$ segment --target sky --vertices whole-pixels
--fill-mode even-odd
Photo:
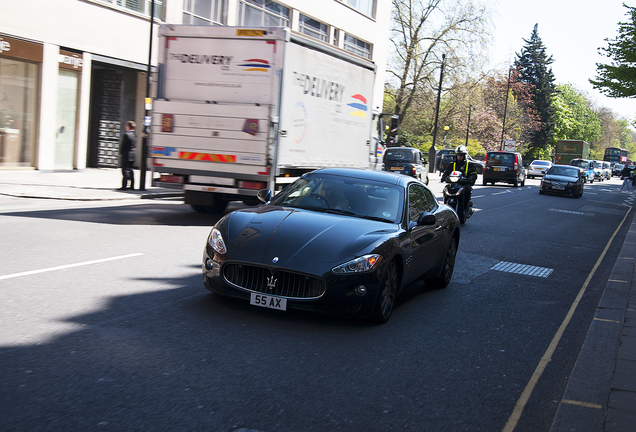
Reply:
[[[493,12],[494,35],[495,39],[491,52],[491,66],[504,70],[514,62],[515,54],[520,52],[525,43],[523,39],[530,39],[535,24],[538,24],[538,32],[548,55],[552,55],[554,62],[552,66],[556,84],[571,83],[599,108],[604,107],[610,108],[620,118],[631,120],[636,118],[636,99],[626,98],[609,98],[593,88],[588,80],[596,78],[596,63],[610,63],[610,59],[598,53],[598,47],[607,47],[606,38],[613,39],[618,35],[618,22],[629,22],[626,9],[622,5],[623,1],[630,6],[636,6],[635,0],[485,0]]]

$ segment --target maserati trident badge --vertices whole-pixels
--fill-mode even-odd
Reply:
[[[267,278],[267,287],[270,292],[276,287],[277,279],[274,279],[274,277],[272,274],[271,276]]]

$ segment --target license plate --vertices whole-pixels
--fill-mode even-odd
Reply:
[[[558,190],[563,190],[566,188],[563,186],[553,186],[553,189]]]
[[[402,171],[403,169],[403,167],[391,167],[391,170],[398,171]]]
[[[250,304],[252,305],[285,311],[287,299],[261,294],[251,293]]]
[[[506,167],[494,167],[494,171],[505,171]]]

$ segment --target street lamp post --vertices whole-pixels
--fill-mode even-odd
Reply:
[[[512,70],[512,68],[509,68],[509,70],[507,82],[506,94],[504,112],[502,125],[501,144],[503,150],[504,137],[505,129],[506,118],[507,112],[508,100],[510,85],[510,78]]]
[[[444,134],[444,143],[443,145],[445,149],[447,146],[447,135],[450,128],[449,126],[445,126],[444,129],[445,133]]]
[[[155,0],[150,1],[151,6],[150,23],[149,53],[148,55],[146,91],[145,104],[145,108],[144,127],[142,137],[142,145],[140,173],[140,179],[139,190],[145,190],[146,175],[147,169],[148,145],[147,141],[150,131],[150,113],[149,104],[151,81],[151,64],[152,50],[153,34],[154,20]]]
[[[437,134],[437,129],[439,113],[439,110],[441,95],[443,78],[445,61],[445,54],[442,54],[442,61],[440,73],[440,77],[438,91],[436,107],[434,125],[433,136],[432,141],[432,145],[429,150],[429,172],[431,173],[435,171],[437,164],[436,150],[435,146]],[[430,164],[431,159],[434,163]]]

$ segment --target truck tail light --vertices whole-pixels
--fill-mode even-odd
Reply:
[[[238,181],[238,187],[240,188],[247,189],[260,190],[266,188],[266,183],[260,182],[240,181]]]
[[[183,176],[169,175],[162,174],[160,177],[159,181],[162,182],[180,184],[184,184],[184,178]]]

